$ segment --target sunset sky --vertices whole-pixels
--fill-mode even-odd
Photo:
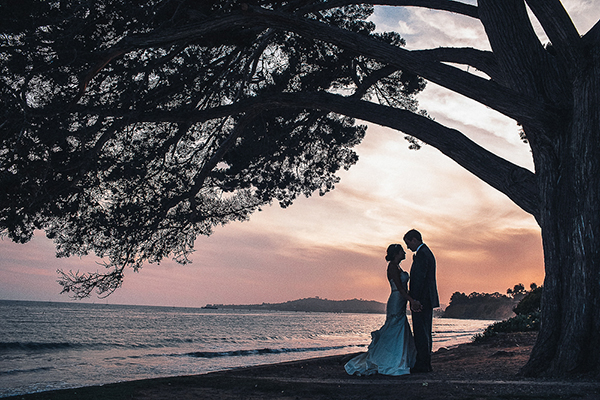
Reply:
[[[123,287],[107,299],[90,298],[86,301],[103,303],[178,306],[202,306],[208,303],[242,304],[285,301],[314,296],[336,300],[360,298],[385,302],[390,292],[385,276],[385,249],[389,243],[402,243],[403,234],[410,228],[418,229],[436,256],[438,285],[442,302],[447,304],[453,292],[505,292],[516,284],[543,283],[543,260],[540,231],[534,219],[502,194],[488,186],[433,148],[426,145],[419,151],[410,150],[401,132],[370,125],[365,140],[356,149],[361,159],[355,166],[341,174],[341,181],[334,191],[322,197],[300,198],[287,210],[275,205],[252,216],[250,221],[219,227],[211,237],[198,237],[191,265],[181,266],[169,260],[157,265],[147,265],[138,273],[128,270]],[[67,295],[59,295],[61,287],[57,283],[56,269],[91,271],[102,269],[95,257],[55,259],[53,245],[40,231],[29,244],[19,245],[6,240],[0,241],[0,299],[59,301],[71,301]],[[526,168],[533,169],[528,146],[520,141],[516,123],[479,104],[430,83],[419,99],[421,107],[442,124],[458,129],[486,148]],[[380,30],[396,30],[405,38],[409,49],[455,46],[489,48],[482,27],[476,20],[447,13],[414,8],[397,9],[381,6],[373,19]],[[563,0],[564,5],[581,33],[587,32],[600,17],[600,0]],[[401,266],[409,270],[411,252]]]

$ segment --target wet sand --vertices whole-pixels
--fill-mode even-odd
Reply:
[[[398,377],[376,376],[366,377],[348,376],[342,366],[350,356],[344,355],[237,369],[199,375],[134,381],[108,385],[40,393],[13,397],[26,400],[47,400],[94,399],[98,400],[145,399],[150,400],[175,399],[230,400],[237,399],[252,400],[267,399],[271,400],[326,399],[374,399],[439,400],[443,399],[528,400],[550,399],[573,400],[589,400],[600,399],[600,381],[582,378],[565,381],[525,378],[518,375],[519,369],[526,363],[535,339],[535,333],[502,334],[481,343],[470,343],[447,349],[441,349],[432,356],[433,373],[415,374]]]

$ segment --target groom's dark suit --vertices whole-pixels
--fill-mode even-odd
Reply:
[[[422,244],[414,255],[410,275],[410,286],[409,293],[411,297],[419,301],[423,307],[422,311],[418,312],[412,312],[413,329],[415,344],[417,351],[417,359],[413,370],[420,371],[431,371],[432,329],[433,308],[439,307],[439,298],[437,290],[436,277],[436,263],[434,255],[426,245]]]

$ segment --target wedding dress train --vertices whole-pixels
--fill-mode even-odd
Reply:
[[[412,333],[406,314],[406,299],[399,293],[394,282],[390,280],[392,292],[387,303],[385,323],[380,329],[371,333],[372,339],[367,352],[355,357],[346,363],[345,368],[349,375],[366,375],[379,374],[395,376],[409,374],[416,360],[416,350]],[[409,277],[408,272],[402,271],[401,276],[402,285],[406,288]]]

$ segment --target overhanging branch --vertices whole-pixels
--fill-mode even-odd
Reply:
[[[539,214],[539,199],[536,176],[530,171],[516,165],[488,151],[469,139],[459,131],[444,126],[430,119],[406,110],[398,109],[373,103],[325,93],[314,93],[300,98],[296,106],[324,109],[395,129],[415,137],[434,147],[485,182],[506,195],[525,211],[531,214],[538,220]],[[295,98],[300,96],[284,96],[296,104]]]
[[[357,99],[324,92],[304,93],[300,96],[294,93],[285,93],[243,100],[235,104],[185,114],[155,113],[140,115],[141,120],[149,122],[202,122],[213,118],[244,113],[252,114],[258,110],[271,110],[287,108],[312,109],[326,110],[359,119],[404,132],[434,147],[482,180],[506,195],[525,211],[531,214],[537,219],[539,215],[539,198],[535,174],[504,159],[488,151],[469,139],[459,131],[444,126],[430,119],[412,112]]]
[[[539,120],[552,120],[553,112],[547,109],[545,104],[538,99],[529,97],[508,89],[492,81],[477,76],[440,62],[432,62],[430,56],[424,53],[413,52],[375,39],[316,21],[296,17],[255,7],[249,7],[247,11],[240,13],[233,13],[223,17],[160,31],[155,31],[146,35],[138,35],[126,38],[110,53],[123,51],[127,49],[169,46],[182,41],[189,43],[201,42],[208,37],[218,41],[219,32],[225,32],[232,29],[244,29],[248,35],[255,34],[260,27],[278,29],[284,31],[292,31],[310,38],[324,41],[392,65],[400,69],[412,72],[441,86],[475,100],[512,118],[521,123],[541,128]]]
[[[383,78],[388,76],[392,74],[398,70],[398,69],[392,66],[386,66],[373,72],[368,76],[361,82],[357,84],[357,89],[353,95],[356,98],[360,98],[367,92],[369,88]]]
[[[413,54],[421,55],[424,59],[428,59],[432,62],[448,62],[470,66],[488,75],[493,80],[498,83],[503,83],[503,74],[493,53],[492,52],[471,48],[440,47],[440,48],[420,50],[413,50]]]
[[[562,5],[559,0],[525,0],[537,18],[554,47],[564,60],[569,64],[578,62],[580,57],[579,52],[580,35],[568,14]]]
[[[228,136],[219,146],[210,159],[207,160],[200,170],[194,177],[194,184],[186,193],[178,197],[169,200],[168,206],[164,208],[167,210],[173,207],[186,198],[193,202],[194,197],[198,194],[203,187],[206,179],[212,171],[223,158],[228,151],[235,145],[236,141],[242,134],[247,125],[260,113],[260,108],[254,108],[245,113],[236,124]]]
[[[332,1],[321,2],[300,8],[297,14],[303,14],[328,9],[345,6],[351,4],[365,4],[385,6],[409,6],[420,7],[451,12],[475,18],[478,18],[478,14],[477,7],[472,5],[450,0],[373,0],[359,1],[337,0],[330,0]]]
[[[560,64],[542,45],[534,29],[525,4],[523,0],[478,0],[480,19],[485,28],[490,44],[505,75],[505,87],[515,92],[517,96],[522,96],[528,100],[537,99],[547,105],[546,111],[553,110],[554,117],[548,114],[541,117],[551,124],[560,124],[561,116],[572,106],[572,93]],[[547,129],[539,123],[531,125],[529,121],[516,119],[531,132],[537,130],[541,132]],[[514,99],[516,103],[522,104],[518,99]]]
[[[492,81],[478,77],[454,67],[438,62],[431,62],[428,58],[408,50],[362,35],[315,21],[292,17],[279,13],[257,8],[250,8],[246,15],[253,17],[253,24],[263,23],[267,26],[285,31],[292,31],[307,37],[335,44],[340,47],[378,60],[396,66],[400,69],[410,71],[441,86],[477,101],[501,113],[529,126],[543,128],[539,123],[543,120],[552,120],[554,113],[547,109],[545,104],[541,101],[506,88]]]

